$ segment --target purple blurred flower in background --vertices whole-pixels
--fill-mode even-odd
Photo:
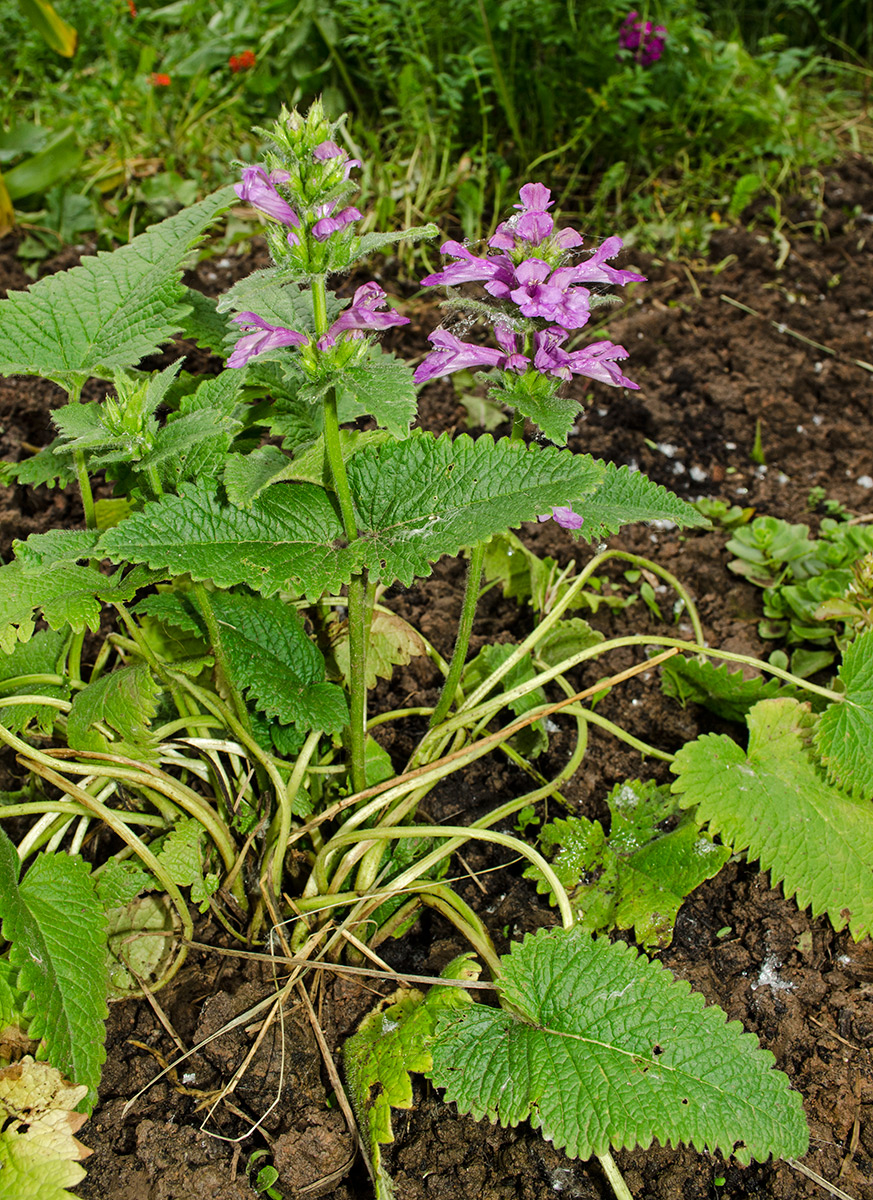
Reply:
[[[276,189],[276,184],[286,182],[291,177],[288,171],[275,170],[268,175],[262,166],[257,165],[244,168],[242,183],[235,185],[235,191],[240,199],[286,225],[297,228],[301,225],[298,216]]]
[[[553,508],[551,513],[538,516],[537,521],[542,522],[553,519],[563,528],[569,530],[580,529],[584,522],[584,518],[575,512],[572,508],[564,506],[557,506]]]
[[[637,11],[631,11],[620,26],[618,40],[619,48],[632,54],[633,60],[645,67],[651,66],[661,58],[665,47],[667,32],[666,27],[659,25],[653,25],[651,21],[642,22]]]
[[[298,346],[306,344],[308,340],[306,336],[296,331],[282,327],[272,326],[252,312],[241,312],[231,319],[248,331],[237,343],[227,362],[228,368],[240,368],[245,366],[251,358],[267,350],[291,345]]]

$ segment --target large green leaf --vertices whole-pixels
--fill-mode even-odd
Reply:
[[[149,726],[157,710],[156,701],[159,691],[146,664],[141,663],[101,675],[76,694],[67,718],[67,741],[76,750],[133,754],[147,758],[152,750],[153,740]],[[95,727],[98,723],[108,727],[121,739],[110,741]]]
[[[17,987],[28,994],[24,1012],[30,1037],[43,1042],[46,1056],[58,1069],[89,1089],[89,1107],[95,1103],[101,1067],[105,1057],[104,1047],[107,983],[105,918],[86,864],[79,857],[65,854],[41,854],[19,882],[20,863],[15,846],[0,829],[0,916],[3,938],[11,943],[10,962],[19,969]]]
[[[704,1007],[703,996],[624,944],[593,938],[578,929],[555,929],[528,936],[501,960],[501,1009],[477,1005],[440,1017],[434,1042],[432,1079],[461,1110],[512,1127],[525,1119],[571,1156],[585,1158],[616,1148],[687,1142],[703,1150],[733,1153],[742,1161],[804,1155],[809,1141],[800,1099],[783,1073],[772,1070],[774,1058],[716,1006]]]
[[[333,500],[323,488],[307,483],[279,483],[265,489],[245,510],[222,504],[208,489],[195,489],[148,506],[103,536],[99,550],[114,560],[144,561],[156,568],[213,580],[222,589],[243,583],[268,595],[281,588],[314,595],[338,588],[363,567],[384,584],[400,581],[408,587],[414,578],[429,575],[432,563],[511,525],[517,525],[567,500],[568,495],[582,496],[596,488],[604,468],[589,458],[553,448],[528,447],[484,436],[479,438],[424,435],[396,443],[367,447],[352,458],[347,469],[357,510],[360,538],[348,544]]]
[[[826,911],[836,930],[847,926],[856,941],[873,930],[873,806],[828,784],[809,750],[812,720],[805,707],[790,698],[759,702],[748,715],[749,744],[747,753],[726,735],[706,734],[681,748],[671,767],[678,777],[672,786],[684,808],[697,805],[696,820],[709,823],[710,831],[760,863],[801,907],[811,906],[814,917]]]
[[[189,251],[216,217],[234,201],[233,189],[228,186],[151,228],[118,251],[86,257],[78,267],[46,278],[0,302],[0,374],[38,374],[68,386],[94,376],[110,378],[115,369],[133,366],[181,330],[187,308],[181,283],[182,268]]]
[[[751,708],[764,699],[798,697],[800,691],[773,678],[766,679],[760,677],[745,679],[741,669],[731,672],[728,663],[722,663],[717,667],[710,661],[676,655],[662,665],[662,688],[666,696],[675,697],[684,708],[689,702],[701,704],[727,720],[742,722]]]
[[[10,654],[0,656],[0,692],[7,696],[12,690],[11,681],[18,677],[58,674],[62,669],[69,638],[67,631],[41,630],[29,642],[16,644]],[[41,732],[45,734],[50,732],[57,713],[57,708],[35,703],[5,707],[0,711],[0,723],[15,733],[23,731],[31,721],[35,721]],[[57,684],[28,682],[16,688],[17,692],[66,700],[70,699],[70,686],[66,683]]]
[[[847,647],[838,676],[845,689],[845,699],[827,707],[819,722],[816,739],[819,752],[828,769],[831,780],[844,788],[857,791],[867,799],[873,799],[873,630],[861,635]]]

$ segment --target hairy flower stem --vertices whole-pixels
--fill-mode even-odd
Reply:
[[[445,718],[454,699],[464,667],[479,595],[486,542],[480,542],[471,549],[465,592],[456,641],[450,666],[439,701],[430,719],[430,728],[440,724]],[[523,440],[526,418],[517,411],[513,417],[513,426],[510,440],[515,442]]]
[[[366,716],[367,691],[366,686],[366,666],[369,619],[368,612],[366,571],[353,576],[348,585],[349,650],[350,654],[350,710],[349,743],[353,787],[357,792],[366,786],[365,763]],[[346,537],[351,543],[358,538],[356,515],[341,448],[336,394],[334,389],[329,389],[324,402],[324,433],[326,453]],[[313,311],[316,334],[320,336],[327,331],[326,300],[324,278],[315,278],[312,284]]]
[[[446,716],[455,696],[465,664],[480,587],[485,550],[485,543],[481,542],[471,549],[465,591],[454,651],[448,672],[439,701],[430,718],[430,727],[440,724]]]
[[[208,592],[203,583],[194,582],[193,591],[197,604],[206,625],[209,640],[215,660],[216,680],[219,692],[230,697],[235,714],[242,725],[251,733],[251,725],[245,702],[232,682],[229,673],[219,625]]]

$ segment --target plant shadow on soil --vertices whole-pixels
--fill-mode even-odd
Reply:
[[[797,210],[787,259],[767,234],[728,229],[714,236],[708,262],[663,263],[627,254],[649,277],[628,306],[611,313],[607,336],[630,350],[628,373],[642,385],[636,394],[596,386],[570,445],[618,463],[632,463],[685,498],[709,495],[816,528],[806,500],[815,486],[859,514],[873,509],[873,373],[854,362],[872,359],[873,165],[858,157],[827,173],[821,241],[804,233],[817,214]],[[204,1099],[232,1078],[256,1035],[240,1028],[208,1044],[124,1111],[125,1103],[177,1055],[174,1043],[146,1002],[112,1004],[100,1103],[81,1136],[94,1151],[79,1196],[117,1200],[250,1200],[257,1194],[245,1171],[253,1151],[269,1147],[281,1195],[363,1200],[373,1193],[340,1110],[328,1103],[331,1089],[308,1016],[299,1002],[265,1038],[226,1106],[221,1104],[202,1130]],[[796,909],[753,865],[735,860],[685,901],[661,962],[758,1036],[802,1095],[813,1138],[805,1164],[858,1200],[873,1200],[873,948]],[[483,1200],[533,1200],[557,1194],[584,1200],[611,1195],[597,1165],[571,1161],[526,1126],[505,1130],[459,1116],[419,1079],[412,1111],[394,1113],[395,1142],[385,1157],[403,1200],[476,1194]],[[760,594],[727,571],[723,532],[669,532],[638,525],[609,544],[651,557],[677,574],[697,598],[709,644],[736,652],[767,655],[756,631]],[[696,1150],[655,1146],[615,1153],[633,1195],[678,1200],[757,1196],[787,1200],[824,1193],[784,1161],[740,1167]],[[265,966],[196,951],[159,1000],[182,1043],[192,1047],[276,988]],[[457,890],[484,917],[501,952],[525,933],[556,922],[516,863],[506,864],[497,846],[469,844]],[[703,710],[664,698],[653,672],[615,689],[602,704],[604,714],[668,751],[719,725]],[[666,770],[593,729],[589,752],[563,793],[572,811],[603,820],[607,791],[625,777],[669,778]],[[479,761],[464,778],[445,781],[426,801],[434,821],[468,821],[530,787],[516,767],[496,759]],[[431,578],[408,590],[393,589],[388,602],[448,656],[461,601],[463,564],[438,563]],[[0,380],[0,457],[17,458],[52,439],[48,410],[60,401],[52,384],[29,380]],[[78,498],[70,493],[15,488],[0,496],[0,542],[7,558],[12,537],[82,523]],[[373,985],[339,973],[321,976],[311,995],[328,1043],[335,1052],[375,1001]],[[380,948],[397,970],[435,973],[464,948],[443,919],[428,913],[402,941]],[[435,703],[438,681],[427,660],[415,660],[381,687],[374,704],[386,708]],[[528,616],[493,589],[482,600],[471,646],[517,639]],[[449,379],[423,389],[420,424],[432,430],[464,429],[466,414]],[[265,260],[257,251],[199,264],[193,283],[213,295]],[[425,336],[442,318],[432,302],[411,299],[411,326],[392,332],[390,346],[408,356],[425,352]],[[520,535],[539,552],[584,563],[593,552],[550,523],[526,526]],[[645,629],[670,636],[677,628],[638,605],[590,619],[611,636]],[[411,721],[379,736],[399,766],[422,731]],[[11,237],[0,243],[0,289],[26,286]],[[569,742],[560,732],[552,737],[547,765],[558,770]],[[282,1094],[251,1139],[232,1141],[271,1107],[283,1069]],[[415,297],[415,289],[394,279],[388,263],[381,281],[389,292]],[[183,345],[192,369],[214,371],[219,365]],[[198,935],[218,947],[230,942],[219,928],[205,925]],[[760,419],[766,467],[749,458]],[[607,664],[617,671],[632,664],[631,651],[618,651]],[[69,250],[48,266],[62,270],[77,259]],[[730,304],[730,298],[758,311],[754,317]]]

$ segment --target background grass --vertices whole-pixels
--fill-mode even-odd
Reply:
[[[304,106],[319,93],[332,113],[349,112],[348,138],[364,160],[364,199],[372,225],[387,226],[436,219],[473,240],[488,233],[524,180],[539,179],[551,186],[566,217],[599,234],[617,230],[643,244],[677,254],[702,250],[712,229],[740,215],[753,200],[767,221],[784,222],[783,196],[804,190],[815,200],[820,168],[849,151],[870,151],[873,127],[867,112],[873,50],[873,0],[637,1],[641,17],[667,27],[667,45],[661,60],[646,68],[618,50],[618,31],[631,0],[332,0],[179,0],[166,6],[149,0],[57,0],[56,9],[79,33],[79,49],[70,61],[53,53],[27,22],[17,0],[0,0],[0,27],[6,52],[0,59],[0,160],[25,238],[22,251],[36,260],[91,228],[106,242],[120,240],[233,176],[232,159],[255,160],[259,146],[250,126],[269,121],[283,104]],[[256,65],[234,72],[229,61],[248,50]]]

